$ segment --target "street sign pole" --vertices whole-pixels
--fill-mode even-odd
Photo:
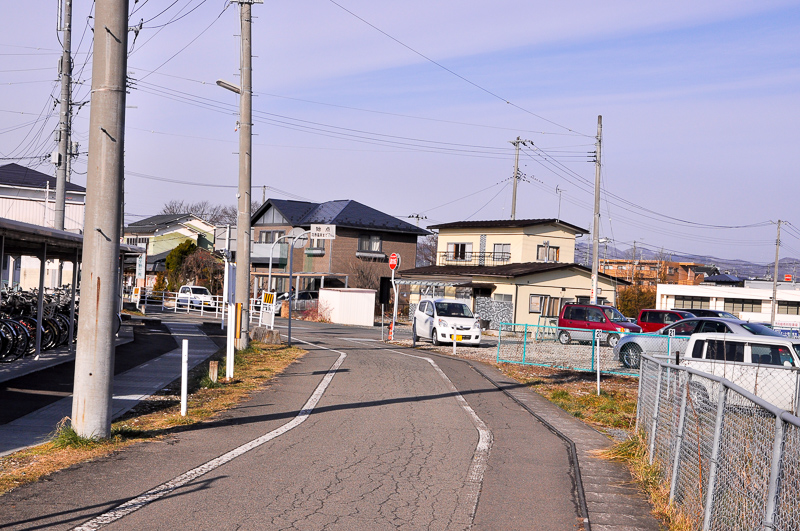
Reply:
[[[391,281],[394,293],[394,304],[393,313],[389,336],[390,341],[394,339],[394,334],[397,318],[398,295],[398,291],[396,287],[395,276],[395,271],[400,264],[401,260],[400,255],[396,253],[392,253],[389,259],[389,263],[392,273]]]

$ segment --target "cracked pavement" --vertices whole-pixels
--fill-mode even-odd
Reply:
[[[161,529],[413,530],[488,529],[565,530],[581,528],[574,484],[566,444],[464,362],[367,340],[380,338],[380,331],[305,322],[292,327],[294,337],[348,354],[315,409],[304,423],[181,487],[162,498],[107,526],[106,529]],[[19,529],[70,529],[195,467],[291,421],[339,356],[335,352],[304,344],[309,353],[273,383],[236,408],[165,441],[140,444],[108,457],[76,466],[4,496],[0,527]],[[477,428],[448,385],[426,360],[399,353],[432,357],[491,432],[493,440],[475,512],[468,475],[480,437]]]

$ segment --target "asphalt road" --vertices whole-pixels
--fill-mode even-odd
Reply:
[[[293,324],[293,337],[310,352],[269,386],[232,411],[161,442],[139,444],[115,455],[77,466],[3,496],[0,526],[16,529],[71,529],[103,514],[101,523],[109,529],[409,529],[565,530],[580,529],[575,487],[566,444],[465,362],[379,343],[380,330],[307,323]],[[150,490],[149,496],[134,503],[132,512],[106,513]],[[198,470],[180,480],[182,473]]]

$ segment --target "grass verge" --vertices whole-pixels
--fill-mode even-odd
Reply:
[[[158,393],[144,400],[112,425],[112,435],[107,439],[88,439],[79,436],[64,418],[56,428],[50,442],[0,458],[0,495],[22,485],[36,481],[47,475],[75,464],[98,458],[120,450],[138,441],[159,439],[178,432],[192,425],[210,418],[217,413],[229,409],[249,397],[251,393],[263,387],[275,376],[304,354],[304,350],[278,345],[267,345],[252,341],[247,349],[236,352],[234,379],[225,379],[226,356],[223,348],[208,360],[219,362],[219,381],[213,385],[209,377],[207,362],[199,365],[189,372],[188,416],[180,416],[180,379],[174,382]]]

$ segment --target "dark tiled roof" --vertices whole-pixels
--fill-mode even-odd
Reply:
[[[499,228],[522,227],[534,226],[539,225],[558,224],[570,229],[578,233],[588,234],[588,230],[584,229],[572,224],[556,219],[552,218],[550,219],[505,220],[464,221],[460,221],[428,226],[432,229],[478,228]]]
[[[181,220],[193,217],[193,215],[188,213],[182,214],[162,214],[149,217],[130,224],[126,228],[126,232],[135,233],[144,233],[153,232],[161,228],[164,228]]]
[[[439,275],[452,276],[482,276],[515,277],[551,271],[567,269],[579,269],[591,273],[591,269],[576,263],[557,263],[529,262],[527,263],[518,263],[495,266],[460,266],[456,265],[446,266],[429,266],[399,271],[402,276],[434,276]],[[629,285],[629,282],[601,273],[598,275],[624,285]]]
[[[289,200],[269,199],[251,216],[251,223],[259,219],[270,205],[276,208],[292,226],[309,226],[314,223],[334,225],[347,228],[370,229],[380,231],[422,235],[430,232],[353,200],[340,200],[316,203]]]
[[[716,282],[721,283],[729,283],[744,282],[745,279],[737,276],[726,274],[717,274],[719,275],[708,276],[704,278],[704,282],[712,283]]]
[[[48,184],[51,190],[55,190],[56,186],[56,178],[35,170],[13,163],[0,166],[0,184],[27,188],[46,189]],[[65,188],[67,192],[78,192],[85,193],[86,189],[83,187],[67,181]]]

